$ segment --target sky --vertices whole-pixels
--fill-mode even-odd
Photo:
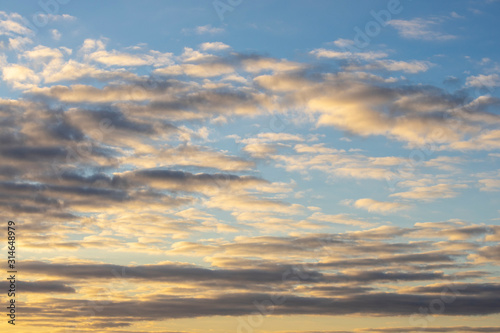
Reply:
[[[406,0],[322,0],[108,1],[32,0],[3,2],[0,8],[0,159],[1,271],[2,332],[203,333],[329,333],[500,332],[500,195],[500,32],[498,28],[499,0],[416,1]],[[16,325],[8,324],[7,221],[16,222]]]

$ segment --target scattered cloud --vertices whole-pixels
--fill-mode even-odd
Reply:
[[[103,37],[78,40],[86,30],[66,30],[74,16],[41,14],[37,17],[50,23],[45,33],[36,34],[22,15],[0,12],[1,75],[9,98],[0,98],[0,212],[18,220],[26,255],[20,287],[25,298],[24,314],[28,325],[46,325],[50,319],[52,332],[64,331],[72,323],[87,318],[85,330],[132,333],[132,326],[147,321],[148,331],[160,331],[165,319],[253,315],[256,304],[266,304],[278,295],[284,300],[273,308],[276,315],[350,315],[368,317],[414,315],[419,308],[429,307],[450,283],[460,291],[444,313],[466,323],[469,317],[499,314],[497,275],[490,267],[499,263],[500,228],[492,223],[498,207],[481,203],[481,215],[467,214],[441,222],[441,215],[453,208],[459,195],[462,211],[476,205],[470,193],[486,198],[500,190],[499,174],[495,165],[500,136],[499,100],[492,89],[478,98],[470,88],[495,88],[500,85],[492,54],[472,64],[491,72],[450,76],[451,91],[428,79],[446,58],[400,59],[390,45],[355,51],[353,40],[337,39],[326,48],[310,48],[306,58],[264,54],[264,50],[241,52],[220,41],[205,41],[226,29],[207,25],[183,31],[194,39],[174,52],[158,51],[134,40],[126,47]],[[403,38],[443,41],[459,38],[439,31],[446,19],[464,19],[454,11],[446,17],[389,21]],[[492,332],[498,329],[490,327],[427,327],[430,332]],[[354,332],[415,332],[415,327],[354,328]],[[104,250],[110,255],[96,261],[81,258]],[[71,48],[60,45],[72,35]],[[427,71],[425,85],[418,77]],[[480,164],[484,172],[470,172]],[[422,221],[421,207],[429,208]]]

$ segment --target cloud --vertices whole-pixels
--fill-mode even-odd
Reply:
[[[26,89],[36,87],[41,80],[35,73],[34,71],[26,67],[19,65],[9,65],[3,67],[2,70],[3,80],[10,84],[13,88],[18,89]]]
[[[382,58],[387,58],[388,54],[384,52],[374,52],[376,51],[368,52],[357,52],[343,51],[329,50],[321,48],[322,49],[315,49],[309,53],[319,58],[343,59],[358,59],[368,61],[370,61]]]
[[[286,147],[286,142],[295,141],[304,141],[303,136],[286,133],[278,133],[266,132],[264,133],[259,133],[256,137],[248,138],[244,139],[236,138],[236,142],[244,143],[243,151],[249,154],[254,158],[258,158],[261,159],[270,157],[276,153],[280,147]]]
[[[478,263],[489,263],[487,262],[495,263],[500,261],[500,245],[495,245],[491,246],[485,246],[479,249],[478,253],[472,254],[468,257],[474,260]]]
[[[20,51],[24,50],[27,45],[32,44],[33,44],[33,40],[31,38],[27,37],[16,37],[14,38],[10,38],[8,39],[9,43],[8,44],[9,48],[16,51]]]
[[[136,156],[125,156],[121,158],[121,163],[126,164],[132,164],[138,167],[148,168],[172,166],[186,166],[204,168],[212,168],[224,171],[239,171],[250,170],[255,167],[255,162],[235,156],[226,154],[222,152],[211,149],[207,147],[192,145],[180,145],[176,147],[164,147],[160,149],[137,154]]]
[[[304,65],[296,62],[285,60],[287,59],[277,59],[266,57],[244,57],[242,61],[242,65],[244,70],[251,73],[259,73],[266,70],[270,70],[274,72],[279,72],[296,71],[304,68]]]
[[[71,278],[76,280],[97,279],[109,279],[113,278],[128,279],[138,279],[142,280],[146,279],[158,282],[185,282],[189,281],[195,284],[205,284],[209,285],[211,281],[223,281],[227,283],[251,284],[266,283],[282,283],[282,268],[278,268],[273,270],[258,270],[260,269],[239,270],[223,269],[215,270],[183,264],[181,265],[174,264],[131,266],[125,266],[105,264],[76,264],[71,265],[48,263],[37,261],[25,261],[26,271],[32,274]],[[322,278],[321,274],[311,272],[311,277],[306,280],[312,283]],[[116,276],[116,271],[121,274]]]
[[[445,237],[451,240],[467,240],[472,238],[476,238],[485,236],[491,233],[492,231],[491,227],[487,226],[464,226],[459,223],[417,223],[414,225],[418,228],[412,232],[409,236],[424,238],[422,237],[430,238],[441,237]]]
[[[430,186],[417,186],[406,192],[402,192],[394,193],[389,196],[393,197],[397,197],[406,199],[410,199],[428,201],[437,199],[452,198],[458,196],[459,192],[454,190],[459,189],[467,188],[467,185],[463,184],[437,184]]]
[[[271,294],[245,293],[234,293],[211,297],[180,297],[157,296],[151,297],[146,301],[114,301],[108,302],[99,313],[99,317],[122,321],[157,320],[177,318],[193,318],[203,316],[225,315],[236,316],[248,315],[255,312],[255,304],[261,304],[270,300],[280,300],[274,308],[273,314],[278,315],[308,314],[323,315],[336,315],[363,314],[393,316],[414,314],[416,308],[427,306],[436,296],[426,296],[406,295],[390,293],[378,293],[359,295],[354,295],[344,298],[316,297],[303,297],[287,294],[276,296]],[[470,316],[480,314],[494,314],[499,312],[499,303],[493,296],[474,297],[457,297],[455,301],[447,305],[445,314]],[[75,304],[85,304],[84,300],[51,299],[53,306],[44,312],[45,318],[77,318],[91,309],[90,306],[82,306],[80,312],[75,310]],[[40,310],[38,303],[25,312],[30,314]],[[140,312],[134,311],[138,306],[145,311]],[[380,304],[388,304],[382,308]]]
[[[45,96],[73,103],[104,103],[133,102],[120,106],[125,108],[157,113],[161,110],[168,111],[169,115],[198,119],[227,110],[238,115],[265,112],[275,108],[304,110],[307,117],[315,117],[318,126],[331,126],[362,136],[383,135],[391,139],[405,141],[412,145],[432,142],[442,144],[441,149],[494,149],[484,142],[488,136],[477,137],[482,122],[498,121],[497,116],[486,112],[486,108],[496,102],[479,99],[465,106],[460,96],[448,94],[435,87],[413,86],[401,89],[387,84],[395,84],[398,79],[381,77],[371,73],[343,71],[336,73],[327,73],[313,81],[307,72],[309,65],[281,59],[233,53],[222,57],[202,53],[191,49],[180,57],[154,51],[139,53],[132,53],[115,50],[107,51],[105,41],[87,39],[78,54],[82,61],[64,60],[66,50],[38,47],[25,53],[27,58],[39,54],[38,61],[42,61],[42,52],[53,52],[52,60],[38,73],[31,68],[22,65],[25,81],[11,83],[21,89],[29,89],[32,94]],[[398,61],[386,59],[372,61],[365,69],[382,69],[415,73],[427,70],[432,64],[422,61]],[[42,78],[47,83],[78,80],[88,78],[114,83],[98,88],[92,85],[57,86],[36,88]],[[118,66],[134,67],[149,65],[159,67],[152,71],[156,78],[145,78],[120,68],[109,69]],[[228,75],[238,78],[238,82],[253,82],[257,85],[249,89],[233,86],[234,82],[227,79]],[[268,152],[257,156],[264,156],[276,148],[255,146],[253,150],[263,149]],[[211,79],[219,82],[194,82],[189,79],[198,80]],[[481,111],[476,113],[466,112],[466,108]],[[175,60],[189,61],[194,63],[176,63]],[[239,74],[251,76],[249,81]],[[263,71],[272,71],[264,75],[258,75]],[[456,118],[469,120],[456,122]]]
[[[375,228],[367,230],[349,232],[347,236],[354,239],[371,239],[369,240],[378,239],[388,239],[404,235],[410,232],[412,230],[391,226],[386,225]]]
[[[390,71],[402,71],[408,73],[415,73],[424,72],[428,70],[432,65],[432,64],[426,61],[417,61],[415,60],[407,62],[403,61],[385,60],[381,60],[376,62],[374,64]]]
[[[80,285],[89,279],[112,282],[148,280],[159,291],[167,283],[182,284],[183,288],[210,288],[211,292],[193,299],[187,290],[178,295],[161,293],[148,295],[148,303],[155,303],[156,312],[128,312],[132,302],[137,306],[138,299],[127,298],[106,300],[106,306],[99,313],[99,318],[111,318],[126,323],[142,320],[159,320],[169,318],[197,317],[227,313],[227,304],[238,310],[230,315],[246,315],[256,310],[251,306],[255,301],[261,302],[273,296],[265,289],[260,293],[251,292],[237,293],[227,290],[246,290],[250,286],[258,291],[265,284],[266,288],[273,287],[276,292],[280,291],[284,278],[297,287],[301,296],[284,291],[278,292],[285,301],[276,305],[274,314],[356,314],[393,316],[414,314],[415,307],[426,306],[442,291],[442,286],[450,286],[440,281],[449,278],[441,272],[422,271],[422,263],[452,263],[460,258],[440,252],[415,253],[416,248],[426,245],[404,243],[399,247],[386,243],[367,243],[368,238],[381,239],[393,236],[402,235],[411,230],[417,230],[424,225],[408,230],[386,226],[371,230],[344,234],[302,235],[298,237],[238,237],[237,242],[213,244],[205,246],[205,251],[223,250],[229,258],[242,257],[232,263],[226,261],[227,269],[212,269],[180,263],[167,263],[150,265],[128,266],[94,263],[53,263],[25,260],[23,267],[26,273],[41,277],[64,278],[65,282],[58,281],[55,285]],[[464,290],[447,309],[446,315],[468,315],[498,313],[500,306],[490,294],[497,286],[493,284],[474,284],[453,282],[459,290]],[[244,257],[267,257],[277,259],[283,262],[286,257],[297,258],[307,258],[307,253],[313,258],[320,258],[320,263],[305,266],[279,265],[263,262],[259,265],[249,262],[246,269]],[[380,283],[389,283],[393,281],[437,281],[434,283],[402,288],[396,293],[378,292],[374,287]],[[64,318],[80,316],[71,305],[71,300],[58,299],[54,304],[65,304],[51,307],[45,317],[57,316]],[[183,242],[173,246],[174,253],[185,254],[204,249],[201,244]],[[211,218],[205,214],[190,209],[178,215],[186,218]],[[351,254],[353,258],[332,260],[335,247]],[[324,274],[320,269],[351,268],[356,270]],[[417,272],[405,271],[401,267],[409,267],[414,264]],[[475,307],[472,312],[463,308],[467,303]],[[399,254],[394,252],[405,251],[404,245],[411,254]],[[380,307],[380,301],[392,305],[388,307]],[[429,225],[434,227],[450,225],[441,223]],[[349,283],[363,283],[362,289]],[[78,304],[85,304],[86,300],[80,296]],[[31,306],[37,309],[38,303],[34,302]],[[375,259],[372,253],[380,253]],[[356,258],[360,253],[365,256]],[[362,267],[374,267],[369,270]]]
[[[353,265],[345,264],[346,260],[360,261],[361,265],[377,265],[378,261],[372,261],[374,252],[381,260],[381,264],[388,264],[396,254],[407,255],[408,265],[418,265],[426,256],[419,257],[418,251],[430,249],[429,244],[422,242],[384,242],[382,241],[396,238],[411,233],[414,229],[405,229],[394,227],[383,226],[373,229],[340,233],[332,233],[310,234],[304,236],[302,231],[291,232],[289,237],[260,236],[256,237],[238,237],[232,242],[222,243],[214,241],[204,241],[196,243],[181,242],[180,246],[174,246],[172,253],[181,254],[197,253],[198,257],[210,254],[217,256],[268,259],[274,260],[274,266],[278,263],[295,263],[298,258],[315,260],[319,262],[317,267],[354,268]],[[244,215],[241,221],[248,221],[266,219],[264,214],[248,211],[250,212],[238,213],[238,217]],[[451,264],[450,257],[444,257],[447,253],[437,252],[432,255],[428,255],[430,262],[447,261]],[[341,255],[342,250],[350,252],[349,259]],[[232,268],[238,268],[240,263],[236,262]],[[396,265],[399,261],[394,257]],[[316,263],[309,268],[316,267]],[[413,258],[410,253],[415,254]],[[446,235],[441,237],[446,239]]]
[[[85,102],[96,103],[101,103],[117,101],[125,101],[134,100],[138,101],[142,100],[146,100],[152,97],[155,92],[141,89],[131,85],[121,86],[107,86],[101,89],[88,85],[76,84],[71,86],[55,85],[55,86],[31,89],[31,93],[37,95],[45,96],[57,99],[64,102],[71,103],[81,103]]]
[[[482,131],[479,135],[470,140],[466,141],[459,141],[453,142],[443,148],[466,151],[469,150],[489,150],[498,149],[500,146],[499,137],[500,139],[500,130],[495,129],[491,130],[486,130]]]
[[[214,50],[218,51],[221,50],[225,50],[230,49],[230,46],[221,42],[205,42],[200,45],[200,49],[205,50],[203,51]]]
[[[217,208],[228,211],[236,212],[274,212],[290,214],[291,215],[296,214],[302,210],[302,206],[298,204],[291,204],[281,200],[261,198],[246,194],[234,195],[220,194],[215,196],[206,202],[205,205],[210,208]]]
[[[254,158],[258,158],[261,159],[269,157],[270,155],[274,155],[277,151],[277,145],[271,144],[254,143],[250,143],[245,145],[243,149],[243,151],[249,154]]]
[[[404,227],[391,224],[376,213],[386,214],[411,208],[408,202],[453,198],[475,181],[481,191],[497,190],[496,173],[467,174],[469,163],[481,162],[478,154],[468,160],[459,155],[461,150],[495,149],[498,145],[498,99],[489,95],[473,99],[468,88],[452,94],[441,88],[390,76],[394,73],[422,73],[433,68],[429,61],[389,59],[390,51],[349,52],[350,41],[337,40],[331,50],[315,48],[304,62],[258,54],[238,53],[222,42],[194,42],[199,48],[181,47],[179,54],[149,50],[146,44],[111,48],[107,39],[87,39],[76,49],[38,45],[17,15],[0,14],[3,38],[21,51],[16,56],[1,57],[3,81],[19,90],[20,98],[0,99],[0,209],[5,216],[15,216],[30,258],[54,258],[46,262],[24,259],[22,270],[34,280],[19,283],[26,296],[25,316],[37,324],[42,312],[45,320],[54,318],[54,331],[93,312],[87,328],[113,331],[113,327],[126,327],[143,320],[249,315],[255,312],[255,304],[280,294],[286,301],[276,306],[274,314],[391,316],[410,315],[429,304],[453,275],[469,288],[442,314],[459,316],[497,314],[500,309],[494,275],[485,265],[498,262],[498,226],[457,221],[415,223]],[[389,177],[402,176],[395,193],[385,193],[396,202],[365,198],[338,203],[354,183],[369,187],[385,184]],[[106,250],[112,257],[131,259],[141,256],[148,264],[93,262],[54,256],[71,250],[77,255]],[[424,152],[425,159],[405,173],[397,172],[413,159],[404,153],[413,149]],[[311,190],[319,183],[333,184],[333,197]],[[365,148],[382,142],[399,154]],[[338,66],[324,65],[318,58],[339,61]],[[352,207],[369,211],[363,215],[349,214]],[[187,260],[183,262],[157,261],[164,257]],[[472,75],[468,87],[476,85]]]
[[[200,192],[211,191],[218,191],[225,188],[234,189],[252,188],[261,184],[267,183],[265,180],[248,176],[239,176],[227,174],[205,174],[207,173],[194,174],[186,172],[161,169],[148,169],[146,170],[139,170],[132,172],[126,172],[119,175],[119,177],[123,177],[126,181],[135,182],[146,182],[152,186],[164,189],[168,189],[174,191]]]
[[[320,263],[319,262],[319,267],[349,268],[374,267],[396,267],[402,264],[415,264],[434,263],[439,262],[453,263],[454,261],[453,257],[449,255],[438,253],[416,253],[414,254],[389,255],[379,258],[354,258],[347,260],[326,260]]]
[[[59,41],[62,35],[57,29],[52,29],[51,32],[52,38],[57,41]]]
[[[369,212],[386,213],[394,212],[405,209],[409,209],[409,206],[401,203],[391,202],[386,202],[374,200],[374,199],[365,198],[363,199],[359,199],[354,202],[354,207],[368,210]]]
[[[408,39],[415,39],[429,41],[443,41],[452,40],[457,38],[457,36],[441,32],[437,30],[441,20],[436,18],[428,19],[418,18],[410,20],[392,20],[387,23],[394,27],[398,32],[401,37]]]
[[[194,30],[196,34],[216,34],[224,32],[224,28],[222,28],[214,27],[210,24],[202,26],[197,26]]]
[[[483,294],[494,293],[500,290],[500,285],[496,284],[484,283],[449,283],[447,284],[439,283],[425,286],[411,287],[404,289],[408,292],[418,293],[441,294],[449,294],[458,293],[462,295],[479,295]]]
[[[39,13],[37,15],[39,20],[50,22],[57,21],[73,21],[77,18],[68,14],[60,14],[62,15],[57,14]]]
[[[454,18],[459,19],[463,19],[466,17],[464,16],[463,16],[454,11],[453,10],[450,14],[451,17]]]
[[[75,289],[69,286],[58,281],[38,281],[34,282],[28,281],[16,281],[16,286],[24,293],[76,293]],[[0,285],[3,289],[8,290],[10,283],[2,281]]]
[[[178,58],[183,62],[186,63],[194,63],[205,62],[216,61],[219,59],[217,56],[210,54],[201,52],[185,46],[183,54]]]
[[[466,85],[469,86],[479,88],[486,87],[491,88],[500,86],[500,76],[497,74],[493,74],[487,75],[479,74],[481,75],[467,77],[466,81]]]
[[[384,135],[404,141],[423,144],[430,141],[437,142],[457,141],[461,134],[474,130],[472,124],[464,122],[455,122],[454,125],[447,124],[451,119],[445,119],[438,113],[426,116],[416,114],[410,115],[403,111],[401,115],[394,114],[390,115],[379,110],[384,105],[390,108],[400,100],[422,94],[429,96],[437,95],[440,101],[457,105],[459,100],[439,93],[435,90],[421,87],[407,90],[397,90],[343,77],[339,74],[331,74],[321,85],[311,82],[294,83],[289,90],[295,88],[292,99],[302,102],[308,111],[319,115],[317,122],[318,126],[331,126],[363,136],[374,135]],[[283,83],[269,80],[269,84],[264,85],[265,88],[274,89],[283,85]],[[297,79],[279,75],[275,78],[287,83]],[[425,97],[412,107],[424,107],[427,103]],[[452,130],[453,126],[457,130]]]
[[[259,133],[257,136],[257,140],[264,142],[271,142],[290,141],[304,141],[304,138],[300,135],[281,132],[277,133],[271,132],[266,132],[264,133]],[[241,141],[247,143],[251,141],[247,139],[248,140],[243,140]]]
[[[305,174],[313,170],[317,170],[329,175],[331,179],[342,178],[371,179],[386,180],[395,175],[391,167],[400,165],[406,162],[405,158],[393,157],[372,157],[354,152],[347,152],[340,150],[327,147],[323,144],[305,144],[301,143],[295,145],[294,150],[299,154],[293,155],[276,154],[271,157],[277,162],[277,166],[285,168],[288,172],[299,172]]]
[[[34,32],[24,24],[22,16],[16,13],[7,13],[3,11],[0,11],[0,35],[12,36],[19,35],[29,35]]]
[[[92,60],[103,64],[107,66],[143,66],[147,65],[162,66],[172,63],[171,57],[171,53],[166,53],[164,54],[159,52],[151,51],[150,50],[150,54],[142,54],[138,55],[119,52],[114,50],[110,52],[106,51],[97,51],[92,53],[88,55],[88,58]]]
[[[134,75],[120,71],[111,71],[98,68],[89,64],[80,63],[74,60],[70,60],[65,63],[52,63],[46,66],[46,67],[42,73],[45,83],[49,84],[66,81],[77,81],[83,79],[89,79],[106,80],[113,79],[133,78]]]
[[[28,59],[36,61],[43,61],[47,62],[54,59],[59,59],[63,58],[63,54],[61,50],[47,47],[41,45],[34,47],[32,50],[23,52],[22,56]]]
[[[492,192],[495,191],[500,191],[500,179],[496,178],[497,179],[485,178],[487,179],[482,179],[478,180],[478,181],[480,185],[480,191]]]

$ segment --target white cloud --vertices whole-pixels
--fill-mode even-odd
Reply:
[[[370,212],[383,213],[388,213],[397,211],[410,208],[410,206],[401,203],[393,202],[388,202],[380,201],[368,198],[365,198],[354,201],[354,207],[366,210]]]
[[[236,82],[244,84],[248,83],[248,80],[242,76],[235,74],[230,74],[221,79],[221,81],[229,81]]]
[[[217,59],[217,57],[211,54],[201,52],[185,46],[183,54],[179,57],[183,62],[196,62],[213,60]]]
[[[438,185],[426,186],[419,186],[413,187],[410,191],[404,192],[394,193],[389,196],[393,197],[397,197],[405,199],[409,199],[427,201],[438,199],[451,198],[456,197],[459,193],[455,190],[467,188],[467,185],[463,184],[436,184]]]
[[[99,69],[89,64],[82,63],[72,60],[65,62],[52,62],[46,66],[41,74],[43,76],[45,83],[53,83],[63,81],[72,81],[84,78],[94,78],[98,79],[111,78],[124,78],[128,77],[132,78],[135,77],[132,73],[117,71],[110,71]]]
[[[88,55],[88,59],[98,62],[107,66],[132,66],[132,67],[149,65],[158,66],[163,66],[174,63],[171,58],[172,54],[170,53],[163,53],[156,51],[150,51],[149,54],[135,54],[125,53],[114,50],[110,52],[103,50],[94,52]]]
[[[267,70],[271,70],[274,72],[282,72],[298,70],[304,67],[304,65],[296,62],[289,61],[285,59],[263,58],[257,58],[255,59],[247,59],[242,62],[245,71],[253,73],[256,73]]]
[[[52,38],[57,41],[59,41],[62,35],[61,34],[57,29],[52,29],[51,32]]]
[[[10,84],[16,89],[26,89],[34,87],[40,82],[40,78],[36,75],[34,71],[26,67],[19,65],[9,65],[2,68],[3,79]]]
[[[364,65],[360,65],[356,63],[353,63],[343,68],[348,72],[339,73],[338,75],[355,77],[362,79],[384,82],[395,82],[398,80],[394,78],[385,78],[366,72],[366,71],[383,69],[389,71],[399,71],[412,74],[426,71],[435,64],[428,61],[410,60],[412,61],[399,61],[387,59],[381,60],[374,60]]]
[[[72,21],[76,20],[76,17],[66,14],[59,15],[51,14],[40,13],[36,15],[38,16],[37,21],[42,22],[47,22],[66,21]]]
[[[224,29],[222,28],[213,27],[212,25],[208,24],[209,25],[199,26],[194,29],[194,31],[198,34],[215,34],[224,32]]]
[[[496,130],[483,130],[480,134],[469,140],[465,141],[456,141],[442,147],[442,149],[468,150],[487,150],[500,149],[500,130],[494,129]]]
[[[15,13],[8,14],[0,10],[0,35],[12,36],[19,35],[29,35],[34,32],[26,26],[23,22],[23,18],[19,14]]]
[[[477,177],[479,178],[478,182],[480,186],[480,191],[491,192],[496,191],[500,191],[500,170],[495,170],[497,171],[490,172],[486,172],[478,174]],[[490,156],[492,155],[496,155],[494,154],[490,154]],[[495,154],[498,155],[499,155],[500,158],[500,154],[499,154]]]
[[[105,50],[106,46],[106,40],[102,39],[98,40],[92,39],[85,39],[82,46],[79,51],[84,54],[90,53],[90,52],[94,51]]]
[[[407,62],[407,61],[384,60],[380,60],[375,63],[390,71],[402,71],[408,73],[413,73],[424,72],[428,70],[432,65],[429,61],[419,61],[415,60]]]
[[[230,46],[221,42],[206,42],[200,45],[200,49],[205,50],[203,51],[212,50],[225,50],[230,49]]]
[[[479,182],[481,186],[480,190],[483,191],[491,192],[494,191],[500,191],[500,179],[480,179]]]
[[[354,41],[349,39],[344,39],[340,38],[331,43],[335,45],[338,47],[344,48],[347,47],[351,47],[355,45],[355,43]]]
[[[392,20],[387,23],[394,27],[403,38],[412,39],[424,40],[429,41],[442,41],[451,40],[457,38],[457,36],[438,31],[440,20],[436,18],[434,19],[428,19],[417,18],[410,20]]]
[[[41,45],[39,45],[29,51],[25,51],[22,56],[31,60],[40,60],[47,61],[47,59],[54,58],[62,58],[63,56],[62,52],[59,49],[51,48]]]
[[[33,40],[31,38],[27,37],[17,37],[13,38],[9,38],[9,48],[18,52],[23,50],[24,49],[26,45],[34,43],[33,42]]]
[[[172,53],[167,52],[163,53],[155,50],[151,50],[146,53],[133,53],[121,52],[117,50],[112,50],[110,51],[106,50],[106,39],[101,39],[97,40],[91,39],[86,39],[79,51],[86,61],[93,61],[108,66],[121,66],[130,67],[145,66],[147,65],[159,67],[173,64]]]
[[[373,51],[369,52],[357,52],[343,51],[329,50],[321,48],[319,49],[315,49],[309,53],[319,58],[343,59],[358,59],[368,61],[387,57],[389,55],[384,52],[377,52]]]
[[[482,87],[499,87],[500,85],[500,76],[497,74],[484,75],[480,74],[481,75],[467,77],[466,81],[466,85],[468,86],[481,88]]]

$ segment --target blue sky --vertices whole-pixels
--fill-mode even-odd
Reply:
[[[51,1],[6,2],[0,10],[0,213],[17,223],[24,289],[18,300],[26,310],[23,332],[122,332],[323,332],[418,332],[427,325],[429,332],[498,332],[498,294],[500,157],[500,73],[498,17],[499,1],[483,0],[421,2],[408,0],[366,1],[128,1]],[[432,316],[421,316],[421,308],[431,310]]]

